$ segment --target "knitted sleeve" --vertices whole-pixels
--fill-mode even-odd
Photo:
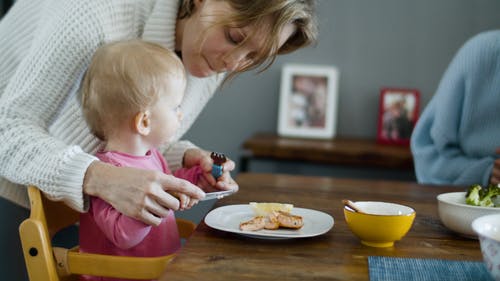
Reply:
[[[181,126],[176,135],[175,139],[178,139],[187,132],[209,100],[213,96],[221,82],[224,78],[224,74],[220,74],[204,78],[197,78],[189,75],[188,77],[186,93],[182,102],[181,107],[184,114]],[[173,172],[182,167],[184,152],[190,148],[197,148],[197,146],[190,142],[185,140],[179,141],[173,143],[165,150],[164,155],[168,162],[170,168]]]
[[[87,168],[96,158],[82,151],[79,146],[66,144],[50,135],[48,131],[48,127],[67,97],[70,90],[90,59],[94,51],[102,40],[102,28],[92,7],[87,1],[67,0],[69,1],[53,1],[57,7],[46,6],[45,17],[40,20],[41,24],[36,31],[31,47],[7,85],[0,99],[0,138],[2,142],[0,149],[0,163],[9,163],[9,165],[0,165],[0,174],[11,181],[25,185],[34,184],[53,199],[63,200],[70,206],[78,210],[84,210],[84,200],[82,190],[83,178]]]
[[[493,135],[494,131],[488,128],[489,124],[498,123],[498,118],[488,116],[489,104],[493,103],[500,104],[500,97],[492,98],[492,89],[484,86],[489,77],[498,76],[498,68],[495,73],[490,67],[492,61],[498,64],[499,37],[486,34],[475,36],[462,47],[453,59],[445,73],[434,96],[425,109],[413,132],[411,140],[411,149],[413,154],[417,179],[420,183],[435,184],[450,184],[464,186],[477,183],[484,185],[488,183],[494,160],[494,145],[500,146],[500,140]]]

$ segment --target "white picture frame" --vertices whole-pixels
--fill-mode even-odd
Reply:
[[[287,64],[283,66],[281,80],[278,125],[278,135],[288,137],[296,137],[326,139],[332,138],[336,136],[337,114],[338,92],[339,72],[337,68],[332,66]]]

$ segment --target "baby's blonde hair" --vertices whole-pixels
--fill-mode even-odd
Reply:
[[[173,52],[157,44],[136,39],[134,40],[114,42],[100,47],[95,53],[88,69],[85,74],[81,88],[82,96],[82,105],[85,119],[93,133],[104,141],[109,133],[126,119],[130,118],[152,106],[158,99],[160,93],[166,91],[169,82],[173,79],[179,79],[186,80],[185,70],[181,61]]]

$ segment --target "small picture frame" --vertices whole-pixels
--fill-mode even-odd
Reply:
[[[391,144],[409,146],[411,134],[418,119],[419,111],[419,100],[420,94],[418,90],[414,89],[388,88],[382,88],[380,95],[380,101],[378,121],[377,140],[378,143],[387,144]]]
[[[281,136],[326,139],[335,137],[336,126],[339,72],[334,66],[303,65],[288,64],[283,67],[281,80],[278,125],[278,134]]]

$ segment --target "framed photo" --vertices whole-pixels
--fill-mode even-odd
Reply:
[[[326,139],[335,137],[337,112],[338,86],[339,73],[335,67],[329,66],[303,65],[285,65],[282,70],[278,125],[278,133],[282,136],[313,138],[321,138]]]
[[[380,103],[378,121],[377,142],[386,144],[409,145],[411,134],[418,118],[419,110],[419,99],[420,95],[418,90],[412,89],[382,88],[380,95]]]

